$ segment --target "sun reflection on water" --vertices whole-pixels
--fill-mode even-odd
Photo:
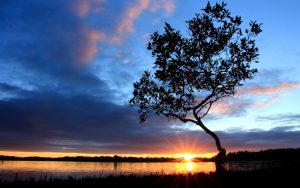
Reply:
[[[185,167],[186,165],[186,171],[188,172],[192,172],[193,170],[193,163],[191,162],[186,162]]]
[[[175,164],[175,168],[173,170],[174,173],[195,173],[202,172],[207,173],[216,171],[215,170],[215,164],[211,162],[205,162],[207,163],[199,162],[186,161],[184,162],[179,162]]]

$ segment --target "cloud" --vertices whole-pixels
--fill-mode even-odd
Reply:
[[[151,10],[155,12],[161,9],[163,9],[169,14],[171,14],[175,8],[175,3],[171,0],[156,0],[152,1],[148,0],[136,0],[136,4],[134,4],[128,7],[128,8],[123,15],[120,22],[117,27],[114,36],[110,37],[110,42],[113,44],[120,44],[126,35],[127,35],[134,32],[135,30],[134,22],[136,21],[143,12],[147,10]]]
[[[258,121],[269,121],[278,124],[295,125],[300,125],[300,114],[295,114],[291,113],[293,114],[275,114],[267,116],[259,116],[255,119]]]
[[[131,7],[129,7],[124,16],[123,19],[117,29],[117,34],[127,33],[134,32],[133,23],[144,10],[147,9],[147,8],[149,4],[149,0],[138,0],[137,4]]]
[[[0,11],[0,15],[3,19],[0,22],[1,31],[0,32],[1,39],[0,48],[0,64],[1,72],[0,76],[1,82],[24,89],[24,87],[37,90],[41,90],[46,87],[61,93],[72,94],[77,92],[95,95],[99,94],[99,88],[106,90],[113,85],[109,81],[105,81],[105,71],[109,66],[113,67],[111,71],[116,75],[126,79],[111,78],[112,82],[118,82],[117,88],[124,87],[124,82],[132,81],[132,75],[137,75],[131,71],[133,70],[120,67],[116,71],[115,64],[108,65],[108,60],[102,54],[107,54],[112,57],[111,49],[113,48],[109,41],[114,35],[121,42],[125,36],[134,31],[134,22],[156,1],[141,0],[129,2],[124,1],[116,3],[115,1],[93,0],[57,1],[59,0],[47,1],[30,0],[21,2],[11,1],[5,1],[1,2]],[[131,62],[133,58],[126,54],[123,62]],[[123,47],[132,54],[132,44],[129,51],[127,46]],[[95,8],[103,8],[102,12],[96,12]],[[95,67],[96,62],[100,68],[95,71]],[[9,93],[9,97],[17,96]]]
[[[27,89],[20,88],[16,86],[11,85],[6,83],[1,83],[0,81],[0,99],[4,100],[8,100],[12,98],[24,97],[25,96],[29,94],[30,92],[30,90],[25,90]]]
[[[269,106],[278,102],[280,100],[276,97],[270,97],[264,100],[253,100],[245,98],[239,97],[232,97],[234,98],[230,98],[222,99],[214,103],[210,111],[211,114],[212,113],[211,117],[209,114],[210,119],[221,118],[227,116],[240,116],[245,114],[250,109],[254,109],[263,108]]]
[[[98,150],[98,152],[123,151],[127,150],[130,151],[130,147],[141,148],[147,141],[154,138],[158,128],[158,121],[153,121],[149,127],[138,126],[138,120],[135,111],[127,106],[116,105],[110,101],[108,96],[98,97],[93,97],[89,95],[82,95],[67,97],[46,90],[47,95],[42,95],[32,92],[30,97],[5,101],[0,101],[0,126],[1,130],[0,137],[3,141],[0,145],[0,149],[29,150],[44,150],[59,151],[65,148],[74,148],[74,150],[83,152],[87,151]],[[152,123],[154,132],[148,131]],[[146,136],[143,134],[149,132]]]
[[[157,1],[152,1],[150,8],[150,10],[154,11],[158,11],[158,10],[163,8],[167,14],[171,14],[174,10],[176,6],[174,0],[155,0]]]
[[[300,88],[300,82],[282,82],[278,84],[277,85],[269,86],[258,85],[238,90],[238,94],[241,95],[266,95],[277,94],[281,94],[284,92],[291,90]]]
[[[78,16],[83,17],[87,16],[91,11],[92,8],[94,11],[95,12],[100,12],[98,11],[102,9],[98,7],[100,6],[101,8],[106,1],[107,0],[77,0],[74,6],[75,12]]]
[[[99,51],[99,42],[105,39],[105,34],[99,29],[90,27],[86,21],[75,14],[72,2],[78,3],[80,1],[47,1],[30,0],[21,2],[11,1],[1,2],[0,11],[0,16],[4,18],[0,22],[1,31],[0,32],[1,39],[0,48],[0,63],[1,71],[0,78],[2,84],[6,84],[10,86],[43,93],[44,89],[56,92],[65,95],[76,95],[80,94],[101,95],[109,90],[107,84],[97,76],[89,66]],[[5,99],[13,97],[25,97],[19,95],[17,91],[10,90]]]
[[[0,34],[4,40],[0,45],[0,51],[1,61],[7,63],[16,63],[24,67],[24,66],[32,70],[47,70],[47,72],[58,72],[67,69],[71,71],[70,67],[90,64],[98,51],[97,41],[104,39],[104,35],[101,30],[92,29],[84,23],[82,19],[74,15],[70,1],[45,1],[27,0],[29,1],[14,2],[10,1],[6,3],[2,3],[0,10],[1,17],[7,18],[0,23],[1,29]]]
[[[58,92],[45,88],[41,91],[25,91],[21,88],[3,83],[0,88],[5,91],[16,92],[25,97],[21,98],[12,98],[9,100],[0,100],[0,137],[1,141],[0,145],[0,149],[10,151],[16,150],[21,151],[44,151],[113,154],[167,154],[189,152],[203,153],[206,152],[216,152],[214,140],[200,129],[196,130],[187,130],[183,129],[179,126],[164,126],[175,123],[154,117],[145,125],[139,125],[136,111],[126,105],[119,105],[112,102],[110,92],[105,92],[102,90],[102,96],[94,96],[89,93],[85,93],[75,92],[77,95],[65,95],[65,92]],[[297,131],[296,126],[282,127],[283,126],[268,130],[245,130],[239,129],[231,132],[217,131],[223,144],[228,151],[249,150],[256,150],[272,148],[295,147],[299,147],[300,131]],[[285,118],[290,118],[297,119],[298,115],[296,114]]]
[[[220,137],[222,137],[224,144],[230,151],[247,150],[257,150],[275,148],[289,148],[293,147],[296,148],[300,147],[299,142],[300,131],[293,131],[293,127],[276,127],[270,130],[252,130],[237,132],[229,133],[231,132],[220,132]]]
[[[221,118],[227,116],[240,116],[246,113],[248,109],[264,108],[274,104],[278,103],[283,94],[294,89],[300,88],[300,82],[282,82],[275,85],[271,85],[267,86],[259,84],[254,84],[249,87],[245,87],[237,90],[237,94],[233,97],[222,99],[214,103],[210,111],[212,114],[208,115],[210,119]]]
[[[81,53],[80,56],[81,58],[77,61],[79,61],[78,64],[85,63],[91,63],[96,54],[97,54],[98,50],[97,42],[101,40],[105,39],[105,35],[103,32],[95,30],[88,29],[88,30],[86,33],[86,40],[87,44],[85,48],[83,48]]]
[[[275,69],[264,69],[260,71],[256,76],[254,80],[249,80],[242,86],[236,88],[236,92],[234,96],[221,99],[214,103],[210,111],[206,117],[207,119],[212,120],[218,119],[226,117],[241,116],[246,114],[248,110],[254,110],[266,108],[281,102],[282,98],[292,95],[289,92],[300,88],[300,82],[296,80],[292,80],[288,78],[286,73],[290,73],[294,71],[287,68],[283,70]]]
[[[200,129],[196,130],[184,130],[176,126],[163,126],[171,123],[156,118],[152,121],[145,125],[139,125],[135,110],[132,109],[125,105],[117,105],[103,98],[80,95],[79,96],[65,97],[56,94],[48,92],[48,95],[41,95],[32,93],[30,98],[5,101],[0,101],[0,137],[1,141],[0,146],[0,150],[41,151],[68,152],[114,154],[140,154],[144,153],[151,154],[156,154],[181,153],[186,151],[190,151],[199,153],[208,152],[216,152],[214,141],[211,137]],[[295,130],[295,127],[279,127],[269,130],[238,130],[231,132],[217,131],[223,144],[229,151],[246,150],[256,150],[272,148],[293,147],[299,147],[300,131]]]
[[[142,12],[148,8],[149,4],[149,0],[138,0],[136,4],[128,8],[122,18],[116,30],[116,31],[115,35],[111,38],[111,42],[115,44],[120,44],[123,38],[123,37],[130,33],[132,33],[134,30],[134,22],[139,16]]]
[[[222,100],[217,102],[214,104],[213,105],[210,111],[212,113],[216,116],[220,117],[221,116],[227,116],[240,115],[245,113],[247,108],[251,106],[252,104],[250,101],[237,99],[236,98],[234,99],[229,98],[229,99]]]

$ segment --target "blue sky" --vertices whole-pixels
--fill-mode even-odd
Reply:
[[[154,60],[146,47],[150,35],[156,31],[162,31],[165,22],[170,23],[174,28],[187,32],[185,21],[191,18],[205,6],[208,1],[196,0],[132,0],[128,1],[108,0],[83,0],[65,1],[13,0],[0,2],[0,129],[0,151],[50,152],[108,154],[169,154],[189,152],[200,153],[216,153],[213,140],[195,125],[170,122],[163,118],[152,117],[145,125],[139,125],[137,110],[128,106],[128,99],[132,96],[133,83],[138,80],[145,69],[151,69]],[[300,87],[300,39],[299,34],[300,26],[298,13],[299,1],[295,0],[283,1],[284,0],[268,1],[248,0],[240,1],[228,0],[227,3],[232,15],[240,15],[244,21],[245,27],[251,19],[261,22],[263,31],[256,40],[260,53],[258,72],[254,79],[246,82],[239,90],[236,96],[218,102],[212,109],[210,115],[204,118],[204,123],[219,134],[221,139],[228,151],[265,149],[269,148],[300,147],[300,115],[299,111]]]

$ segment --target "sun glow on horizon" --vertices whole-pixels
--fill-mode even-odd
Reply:
[[[184,157],[184,158],[186,161],[190,161],[192,158],[192,156],[188,154],[187,153]]]
[[[188,162],[189,161],[191,161],[194,157],[195,159],[195,156],[191,154],[176,154],[176,156],[177,156],[184,159],[184,160]]]
[[[199,154],[197,153],[191,154],[187,153],[181,154],[170,154],[172,153],[164,154],[159,154],[161,153],[153,154],[134,154],[130,153],[126,154],[118,153],[114,154],[100,153],[86,153],[58,152],[41,152],[43,151],[37,152],[16,151],[6,151],[0,150],[0,155],[8,156],[25,157],[34,157],[32,156],[39,157],[53,157],[51,158],[70,156],[70,157],[81,156],[89,157],[104,156],[112,156],[117,155],[123,157],[129,157],[127,156],[134,157],[145,157],[143,158],[150,157],[160,157],[179,158],[183,158],[185,162],[186,161],[190,161],[194,159],[192,158],[199,157],[211,157],[215,155],[214,153],[203,153]]]

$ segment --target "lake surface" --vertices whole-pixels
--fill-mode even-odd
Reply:
[[[196,173],[201,172],[207,173],[215,171],[215,163],[211,162],[130,162],[85,162],[41,161],[0,161],[0,180],[9,181],[14,181],[16,178],[23,179],[30,177],[37,179],[53,177],[60,177],[65,178],[71,176],[77,178],[88,176],[95,176],[95,177],[111,175],[130,174],[142,175],[155,173],[162,174]],[[276,168],[286,164],[279,162],[228,162],[224,164],[225,169],[232,171],[241,171]]]
[[[168,174],[191,173],[203,172],[207,173],[215,171],[215,164],[212,162],[130,162],[83,162],[66,162],[58,161],[60,162],[52,161],[4,161],[0,163],[0,179],[4,180],[11,181],[15,180],[16,178],[21,179],[32,177],[38,179],[48,177],[65,177],[72,176],[77,178],[87,176],[97,176],[95,177],[111,175],[130,174],[136,174],[140,175],[147,174],[159,173]]]

